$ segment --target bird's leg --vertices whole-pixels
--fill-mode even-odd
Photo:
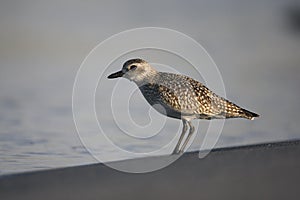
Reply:
[[[183,125],[182,132],[180,136],[179,140],[172,154],[178,154],[179,152],[179,148],[182,141],[187,130],[188,126],[188,124],[186,120],[184,119],[182,119]]]
[[[190,128],[188,135],[185,141],[184,142],[184,143],[181,148],[179,152],[179,153],[183,153],[184,150],[189,141],[195,130],[194,126],[192,125],[191,121],[188,121],[188,124]]]

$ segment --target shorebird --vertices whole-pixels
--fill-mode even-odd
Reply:
[[[259,115],[242,108],[239,106],[214,93],[201,83],[187,76],[178,74],[164,72],[160,72],[153,68],[149,63],[144,60],[138,58],[125,61],[121,70],[110,75],[107,78],[111,79],[121,77],[123,77],[137,84],[141,92],[150,105],[154,107],[159,112],[169,117],[182,120],[183,126],[181,134],[177,144],[173,152],[173,154],[183,153],[185,148],[194,132],[195,129],[191,122],[194,119],[204,119],[209,120],[213,119],[236,118],[243,118],[252,120]],[[183,144],[181,145],[183,139],[188,129],[189,127],[189,131]]]

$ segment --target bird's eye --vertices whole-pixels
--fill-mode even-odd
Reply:
[[[134,70],[138,67],[135,65],[131,65],[129,68],[129,70]]]

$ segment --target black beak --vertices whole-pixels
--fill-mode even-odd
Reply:
[[[121,77],[125,74],[121,71],[117,71],[119,72],[116,72],[108,76],[107,78],[110,79]]]

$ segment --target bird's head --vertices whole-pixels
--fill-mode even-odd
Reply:
[[[156,72],[156,70],[150,66],[147,62],[141,59],[137,58],[138,59],[133,59],[126,61],[123,65],[122,70],[114,73],[108,76],[107,78],[111,79],[121,77],[123,77],[135,82],[138,84],[143,83],[141,82],[147,81],[147,79],[152,77]]]

